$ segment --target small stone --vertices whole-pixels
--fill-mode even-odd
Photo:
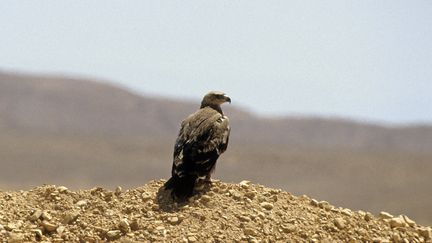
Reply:
[[[80,214],[77,212],[74,212],[70,213],[66,213],[63,217],[62,224],[71,224],[76,221]]]
[[[19,228],[19,225],[16,223],[8,223],[5,227],[6,230],[11,231],[12,231]]]
[[[43,213],[42,211],[41,217],[43,220],[47,220],[48,221],[52,219],[52,217],[48,212],[44,211]]]
[[[118,196],[122,193],[122,187],[118,186],[119,187],[116,187],[115,191],[115,195]]]
[[[311,203],[310,201],[311,205],[315,206],[319,206],[318,205],[319,202],[317,200],[313,199],[311,199]]]
[[[239,218],[239,220],[243,222],[248,222],[252,220],[250,218],[246,216],[241,215],[237,217]]]
[[[176,225],[180,223],[179,218],[174,216],[175,217],[170,217],[168,218],[168,222],[173,225]]]
[[[188,236],[187,239],[188,242],[197,242],[197,238],[194,236]]]
[[[157,225],[156,230],[161,231],[165,230],[165,227],[163,226],[158,226]]]
[[[119,223],[119,228],[121,232],[125,234],[129,232],[130,230],[129,222],[125,219],[122,219]]]
[[[331,209],[331,205],[326,201],[320,201],[318,204],[319,207],[326,210],[330,210]]]
[[[295,225],[288,225],[286,226],[282,225],[281,228],[284,233],[291,233],[296,231],[297,229]]]
[[[251,228],[247,228],[243,229],[243,231],[245,235],[254,236],[257,234],[255,230]]]
[[[207,195],[203,195],[200,200],[203,204],[207,204],[211,201],[211,197]]]
[[[382,211],[379,215],[380,219],[390,219],[394,217],[394,216],[386,212]]]
[[[269,210],[273,209],[274,205],[271,203],[265,202],[263,202],[259,205],[262,207],[267,210]]]
[[[408,225],[402,217],[403,216],[398,216],[400,217],[395,217],[391,219],[390,220],[390,226],[393,228],[400,227],[404,227],[408,226]]]
[[[139,224],[137,219],[134,219],[130,224],[130,226],[131,230],[135,231],[139,229]]]
[[[43,237],[43,233],[41,229],[34,229],[30,231],[33,232],[35,234],[36,238],[37,239],[41,239]]]
[[[345,228],[346,224],[344,219],[340,218],[336,218],[334,221],[335,226],[339,229],[341,229]]]
[[[421,235],[423,237],[427,240],[428,240],[432,239],[432,231],[430,227],[420,227],[418,230],[419,235]]]
[[[63,193],[67,192],[68,190],[68,188],[64,186],[60,186],[57,188],[58,192]]]
[[[89,203],[85,200],[81,200],[79,201],[75,204],[79,207],[83,207],[87,205]]]
[[[343,214],[347,216],[352,216],[352,211],[349,209],[344,209],[340,212]]]
[[[58,228],[57,226],[56,232],[60,235],[64,232],[66,228],[63,226],[59,226]]]
[[[151,196],[147,193],[143,192],[145,193],[142,193],[141,197],[144,202],[145,202],[151,199]]]
[[[106,238],[109,240],[116,240],[120,238],[121,236],[121,231],[119,230],[111,230],[113,231],[108,231],[106,234]]]
[[[240,200],[241,198],[241,194],[238,192],[234,190],[229,190],[229,194],[236,200]]]
[[[407,224],[412,227],[414,227],[416,224],[416,222],[412,220],[405,215],[402,215],[402,217]]]
[[[42,215],[43,212],[41,210],[37,209],[38,210],[35,210],[29,218],[29,220],[33,222],[38,220]]]
[[[55,231],[56,230],[58,226],[54,224],[47,221],[42,221],[41,225],[43,226],[46,231],[51,232]]]
[[[24,242],[24,235],[20,233],[10,233],[9,236],[9,240],[6,242],[11,243],[20,243]]]
[[[246,189],[250,187],[250,183],[252,182],[245,180],[241,181],[239,184],[242,188]]]
[[[369,222],[369,221],[373,219],[373,215],[369,212],[366,212],[365,216],[364,217],[365,220]]]
[[[250,192],[246,192],[244,195],[248,198],[252,200],[256,195],[256,192],[252,191],[248,191]]]

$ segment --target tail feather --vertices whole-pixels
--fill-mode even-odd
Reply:
[[[192,196],[196,181],[198,176],[190,175],[182,177],[178,177],[177,175],[173,175],[164,185],[165,189],[171,189],[172,191],[171,193],[173,197],[175,197],[181,199],[186,199]]]

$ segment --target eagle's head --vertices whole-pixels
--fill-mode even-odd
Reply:
[[[230,97],[226,96],[226,94],[222,92],[218,91],[211,91],[204,96],[203,99],[201,103],[201,108],[208,106],[212,107],[217,106],[219,106],[224,103],[227,102],[231,103],[231,101]]]

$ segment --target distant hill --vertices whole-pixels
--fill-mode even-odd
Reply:
[[[0,188],[26,188],[43,183],[62,183],[74,188],[98,185],[111,186],[117,185],[136,186],[152,178],[168,177],[171,164],[172,148],[181,120],[198,108],[199,101],[183,101],[159,97],[142,96],[129,90],[104,82],[73,78],[19,74],[0,72],[0,175]],[[421,222],[432,222],[432,196],[429,192],[432,184],[432,126],[424,125],[400,126],[388,126],[364,123],[348,120],[299,117],[273,118],[263,118],[234,106],[227,105],[224,110],[231,120],[232,134],[228,151],[221,158],[215,176],[232,182],[245,178],[272,186],[277,186],[299,194],[303,193],[354,208],[365,208],[372,211],[384,208],[413,215]]]

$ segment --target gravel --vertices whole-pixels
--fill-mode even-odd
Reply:
[[[377,216],[367,212],[336,207],[325,201],[321,201],[304,196],[299,197],[284,191],[253,184],[247,181],[236,184],[213,181],[211,186],[207,185],[186,203],[180,204],[172,201],[168,192],[162,189],[163,180],[149,182],[141,187],[129,190],[118,187],[113,191],[98,187],[88,190],[72,191],[63,186],[46,185],[27,191],[0,192],[0,242],[96,242],[108,241],[117,242],[272,242],[362,242],[432,242],[432,228],[419,225],[405,215],[394,216],[383,211]]]

